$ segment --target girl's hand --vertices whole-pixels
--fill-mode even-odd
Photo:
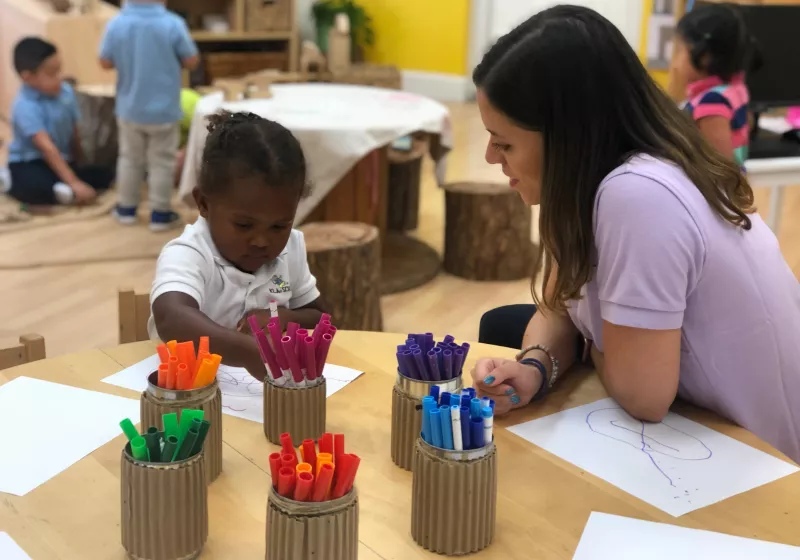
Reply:
[[[512,409],[526,406],[541,387],[542,377],[538,370],[530,366],[524,365],[512,360],[487,358],[478,361],[472,373],[475,388],[480,397],[486,396],[495,400],[495,415],[507,414]]]

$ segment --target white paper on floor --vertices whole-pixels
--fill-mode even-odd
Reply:
[[[137,400],[120,397],[20,376],[0,387],[0,449],[5,450],[0,457],[0,492],[23,496],[47,481],[122,433],[118,423],[128,417],[135,424],[139,422],[140,408]]]
[[[732,560],[768,559],[773,560],[800,560],[800,548],[796,547],[699,530],[593,512],[585,528],[573,560],[706,560],[710,558]]]
[[[226,414],[257,422],[263,422],[263,385],[249,374],[244,368],[233,367],[222,364],[218,372],[217,377],[222,395],[222,411]],[[156,370],[160,362],[158,355],[153,355],[138,363],[102,380],[106,383],[140,392],[147,388],[147,376]],[[327,363],[323,371],[326,381],[326,390],[328,398],[364,373],[350,368]]]
[[[5,560],[32,560],[17,544],[6,532],[0,532],[0,559]]]
[[[676,414],[670,412],[662,423],[644,423],[629,416],[611,398],[599,401],[511,427],[509,431],[610,483],[646,502],[676,517],[797,472],[797,467]]]

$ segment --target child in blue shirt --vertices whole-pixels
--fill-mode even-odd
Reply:
[[[182,68],[193,69],[199,63],[198,51],[185,23],[179,16],[167,10],[161,0],[128,0],[118,15],[109,22],[100,49],[100,63],[105,69],[117,69],[116,109],[119,133],[118,186],[119,195],[115,216],[120,223],[128,225],[135,224],[141,186],[147,173],[149,185],[149,200],[151,211],[150,230],[161,231],[180,225],[179,217],[171,208],[176,160],[180,137]]]
[[[39,38],[30,37],[22,40],[15,47],[13,56],[15,68],[23,84],[12,106],[11,119],[13,140],[9,147],[9,172],[11,185],[6,187],[8,194],[23,203],[33,205],[86,204],[95,200],[98,191],[106,190],[113,179],[113,171],[102,167],[78,165],[83,156],[77,125],[80,117],[76,97],[70,85],[62,81],[60,56],[55,46]]]

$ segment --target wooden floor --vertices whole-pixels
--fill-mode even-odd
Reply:
[[[0,347],[10,346],[21,333],[35,332],[45,336],[49,356],[85,349],[111,346],[117,344],[117,288],[129,285],[142,293],[150,290],[156,255],[163,244],[178,232],[156,235],[150,233],[144,224],[132,228],[119,226],[108,216],[92,220],[0,235]],[[383,301],[385,330],[397,332],[447,332],[464,339],[476,339],[480,315],[488,309],[505,304],[530,302],[530,282],[526,280],[509,283],[473,283],[442,274],[432,282],[418,289],[386,297]],[[455,148],[449,159],[448,180],[504,181],[501,171],[486,164],[483,156],[487,137],[474,104],[452,105]],[[432,167],[428,161],[422,193],[420,227],[415,234],[441,252],[443,244],[444,201],[442,192],[434,184]],[[800,193],[799,189],[787,189],[780,239],[786,257],[795,274],[800,276],[800,223],[795,217],[800,215]],[[767,209],[768,195],[761,190],[756,195],[760,208]],[[0,128],[0,138],[8,139],[7,130]],[[86,262],[87,255],[92,255],[92,260],[101,262]]]

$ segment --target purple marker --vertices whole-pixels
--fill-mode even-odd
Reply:
[[[407,371],[407,376],[413,379],[421,380],[421,378],[413,358],[413,354],[410,350],[402,353],[402,357]]]
[[[464,363],[466,362],[470,348],[470,344],[466,342],[461,345],[461,347],[464,352]]]
[[[430,376],[426,367],[423,358],[421,349],[417,349],[412,352],[414,361],[417,367],[417,369],[420,375],[420,379],[424,381],[431,381]]]
[[[442,354],[443,355],[444,369],[444,373],[445,379],[453,379],[454,375],[453,368],[453,356],[451,350],[444,350]]]
[[[398,351],[396,354],[398,366],[398,371],[399,369],[400,373],[408,377],[409,375],[407,371],[406,366],[403,360],[403,356],[401,351]]]
[[[442,377],[438,365],[437,355],[432,350],[427,354],[429,366],[429,369],[431,373],[431,377],[433,381],[442,381]]]
[[[397,347],[397,351],[402,353],[403,352],[407,350],[407,345],[403,344],[404,345],[398,345]]]
[[[454,342],[455,338],[454,337],[450,335],[446,335],[443,340],[443,342],[445,345],[449,345],[450,343]]]
[[[453,372],[455,378],[461,375],[463,366],[464,358],[464,354],[463,349],[459,348],[453,352]]]

